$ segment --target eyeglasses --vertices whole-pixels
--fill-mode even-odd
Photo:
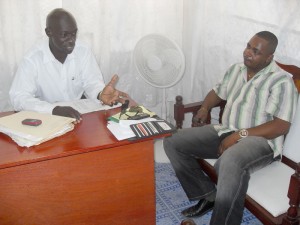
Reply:
[[[132,108],[131,106],[125,114],[128,118],[129,119],[138,115],[139,114],[143,113],[143,109],[139,106],[132,106]]]
[[[139,106],[133,106],[131,107],[130,107],[128,111],[130,112],[134,112],[141,113],[143,112],[143,109]]]

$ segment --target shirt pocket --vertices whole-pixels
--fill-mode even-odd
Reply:
[[[80,74],[73,74],[70,76],[69,89],[71,93],[73,93],[74,96],[81,95],[83,91],[83,83],[79,75]]]

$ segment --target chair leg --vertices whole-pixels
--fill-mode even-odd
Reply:
[[[184,116],[184,107],[182,103],[182,99],[183,100],[181,96],[176,96],[176,103],[174,105],[174,118],[176,122],[176,127],[177,129],[181,129],[183,124]]]
[[[298,163],[296,169],[295,173],[291,176],[289,188],[288,192],[288,196],[290,200],[289,205],[290,203],[290,206],[287,212],[287,216],[283,219],[283,221],[282,225],[299,225],[298,208],[300,201],[300,163]]]

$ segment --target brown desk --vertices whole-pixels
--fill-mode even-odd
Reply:
[[[8,137],[0,132],[0,225],[81,225],[124,224],[128,225],[143,224],[155,225],[155,192],[153,139],[149,139],[141,141],[117,141],[106,127],[106,118],[111,115],[117,113],[118,109],[96,112],[83,115],[83,121],[75,127],[73,131],[38,146],[27,148],[19,147]]]

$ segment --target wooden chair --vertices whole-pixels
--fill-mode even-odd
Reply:
[[[299,217],[300,189],[300,162],[295,162],[289,158],[283,155],[282,162],[278,163],[283,163],[296,171],[291,177],[286,179],[289,180],[289,187],[287,193],[286,193],[289,199],[289,206],[284,214],[275,217],[266,209],[249,196],[247,191],[247,196],[245,202],[245,207],[252,213],[265,225],[299,225]],[[201,106],[202,102],[198,102],[186,104],[183,104],[183,98],[180,96],[176,96],[176,102],[174,106],[174,119],[175,119],[177,128],[181,129],[183,123],[185,113],[192,113],[194,117]],[[300,92],[300,68],[292,65],[286,65],[276,62],[280,67],[286,71],[292,74],[296,87],[297,85],[298,92]],[[199,162],[202,168],[211,179],[215,182],[217,182],[217,176],[214,169],[213,164],[210,160],[200,159]],[[219,116],[219,122],[221,123],[222,114],[227,101],[223,101],[216,107],[220,107]],[[207,123],[211,123],[211,115],[209,112],[209,117]],[[196,126],[192,121],[192,126]],[[262,191],[266,192],[269,190],[262,190]],[[278,202],[279,205],[283,203]],[[298,111],[297,115],[300,113]]]

